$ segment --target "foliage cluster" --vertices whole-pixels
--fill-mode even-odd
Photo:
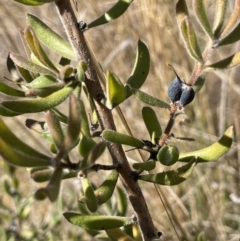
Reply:
[[[48,199],[53,202],[57,200],[62,180],[76,177],[80,178],[83,194],[78,198],[80,213],[67,211],[63,215],[71,223],[86,229],[90,234],[99,238],[104,238],[100,230],[105,230],[107,235],[112,240],[125,237],[129,240],[137,239],[141,232],[143,240],[150,240],[159,236],[161,232],[146,232],[141,221],[142,217],[131,199],[133,189],[138,190],[138,186],[129,186],[139,180],[167,186],[177,185],[189,178],[197,163],[205,164],[216,160],[226,153],[232,145],[233,137],[233,126],[229,127],[219,140],[207,147],[189,152],[181,152],[176,145],[171,145],[172,129],[178,116],[185,116],[184,107],[189,104],[204,85],[207,72],[217,69],[221,70],[238,66],[240,62],[240,54],[237,52],[225,58],[212,62],[208,60],[216,50],[224,45],[233,44],[239,40],[239,1],[235,1],[235,9],[226,21],[227,1],[222,0],[216,1],[216,12],[213,25],[210,24],[203,1],[193,0],[193,8],[196,18],[207,36],[207,41],[200,44],[193,26],[186,2],[179,0],[176,5],[176,16],[180,33],[187,52],[194,62],[194,67],[188,81],[183,81],[176,72],[176,78],[169,84],[168,93],[171,103],[169,104],[139,89],[146,81],[150,68],[150,54],[146,44],[139,40],[137,46],[135,62],[132,72],[124,84],[117,75],[110,71],[104,73],[87,44],[82,43],[85,52],[89,52],[93,59],[89,62],[83,52],[79,54],[71,32],[71,25],[66,27],[70,43],[66,41],[57,33],[50,28],[42,20],[31,14],[27,15],[28,26],[20,34],[27,58],[11,52],[7,59],[7,67],[11,77],[11,84],[0,82],[0,92],[12,98],[0,103],[0,115],[7,117],[12,117],[30,113],[44,112],[45,122],[27,118],[25,126],[36,131],[49,143],[49,149],[52,154],[46,154],[32,147],[17,137],[1,119],[0,124],[1,137],[0,142],[0,154],[11,165],[29,168],[31,176],[35,182],[48,182],[46,186],[38,188],[34,196],[38,200]],[[130,132],[126,135],[111,128],[112,109],[116,110],[122,117],[120,104],[133,96],[147,105],[142,108],[142,120],[149,135],[149,140],[133,137]],[[84,38],[85,32],[92,28],[108,23],[117,18],[125,12],[133,1],[119,1],[103,15],[89,24],[75,24],[73,28],[78,27],[79,36]],[[149,153],[144,162],[136,162],[132,164],[133,172],[121,153],[115,154],[111,147],[120,148],[123,144]],[[118,188],[118,197],[115,204],[110,202],[120,175],[123,182],[129,199],[135,211],[133,216],[127,216],[127,200],[122,189]],[[96,187],[91,183],[90,172],[110,169],[110,173],[102,183]],[[150,106],[161,108],[169,113],[169,120],[164,131],[161,127],[154,109]],[[70,5],[69,1],[60,0],[55,2],[63,24],[67,24],[62,8]],[[96,163],[107,148],[112,157],[112,164]],[[18,2],[29,5],[40,5],[54,1],[38,0],[18,0]],[[42,46],[43,44],[59,55],[59,61],[52,60]],[[64,113],[58,106],[68,98],[68,114]],[[10,196],[14,196],[11,186],[7,180],[4,188]],[[174,165],[173,168],[158,172],[159,167]],[[71,151],[78,151],[77,161],[73,161]],[[14,176],[13,181],[13,190],[18,188],[18,181]],[[105,91],[104,95],[98,89],[99,79]],[[30,239],[36,237],[40,239],[38,232],[32,232]],[[24,204],[19,216],[24,220],[27,216],[23,216]],[[189,235],[182,231],[183,238],[188,239]],[[130,225],[132,230],[126,229],[119,229]],[[108,211],[107,214],[100,205],[104,205]],[[205,240],[200,233],[198,240]],[[10,168],[12,176],[15,170]],[[182,161],[188,164],[179,165]],[[53,224],[58,225],[59,219]],[[9,231],[2,235],[8,236]],[[29,209],[29,202],[25,205]],[[145,205],[141,201],[139,205]],[[91,113],[88,118],[87,112]],[[186,140],[190,138],[180,138]],[[78,57],[82,54],[83,58]]]

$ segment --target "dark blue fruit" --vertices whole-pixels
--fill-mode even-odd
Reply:
[[[183,82],[179,79],[181,78],[177,77],[169,84],[168,89],[168,95],[170,99],[173,103],[180,100],[183,89]]]
[[[182,92],[179,103],[181,105],[179,106],[184,106],[190,103],[194,99],[195,93],[193,89],[189,86],[187,86]]]

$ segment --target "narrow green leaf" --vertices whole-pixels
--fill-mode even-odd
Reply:
[[[1,80],[0,82],[0,92],[10,96],[23,97],[25,97],[25,92],[21,91],[22,90],[15,89],[6,84],[4,84]]]
[[[64,57],[68,59],[74,59],[76,58],[72,48],[71,45],[60,36],[51,29],[44,23],[34,15],[28,14],[27,16],[29,25],[32,27],[35,33],[39,40],[52,50]]]
[[[132,91],[135,96],[136,97],[141,101],[152,106],[154,106],[162,108],[168,108],[169,110],[170,106],[170,105],[154,97],[149,95],[146,93],[136,89],[132,89]]]
[[[36,168],[31,168],[30,172],[31,176],[32,179],[36,182],[40,183],[44,182],[49,181],[53,173],[53,169],[51,168],[52,169],[45,167],[34,167]],[[78,176],[78,172],[73,170],[69,171],[68,169],[66,172],[63,172],[62,177],[62,179],[66,179],[73,178]]]
[[[35,97],[37,96],[42,97],[46,97],[62,89],[63,87],[64,89],[64,84],[63,82],[59,82],[42,88],[26,90],[25,95],[28,97]]]
[[[89,125],[88,118],[85,108],[85,106],[82,100],[81,99],[77,100],[79,101],[80,110],[81,122],[81,133],[85,136],[91,138],[90,128]]]
[[[68,120],[68,117],[57,109],[56,108],[52,108],[51,111],[55,113],[53,114],[57,114],[56,115],[60,121],[61,122],[67,124]]]
[[[14,149],[13,150],[12,146],[8,145],[6,141],[1,138],[0,139],[0,155],[9,163],[16,166],[25,167],[47,166],[49,166],[51,163],[51,158],[49,157],[45,158],[41,158],[36,156],[31,155],[30,157],[29,153],[24,153],[23,151]]]
[[[126,99],[132,95],[132,93],[131,88],[135,88],[138,89],[142,86],[146,79],[149,72],[150,66],[150,55],[147,47],[144,43],[139,40],[138,42],[137,53],[134,66],[132,72],[125,85],[126,93]]]
[[[118,171],[116,170],[112,170],[111,172],[101,185],[94,191],[95,195],[96,196],[98,205],[100,205],[108,201],[111,197],[116,186],[118,178]]]
[[[0,117],[0,139],[2,139],[8,145],[13,149],[16,149],[17,151],[25,153],[27,155],[38,158],[43,159],[49,160],[49,157],[37,151],[36,149],[29,146],[20,139],[15,135],[11,131],[6,125],[2,119]],[[0,144],[0,149],[2,148]]]
[[[198,162],[207,162],[216,160],[226,153],[230,148],[232,144],[233,140],[233,126],[232,126],[228,128],[218,142],[216,142],[209,146],[200,150],[195,151],[186,153],[180,154],[179,159],[178,161],[185,162],[189,162],[193,157],[197,157]]]
[[[56,74],[52,71],[48,69],[33,63],[27,60],[23,57],[19,55],[12,53],[11,52],[10,57],[16,65],[21,67],[22,68],[34,73],[39,74],[50,75],[54,77],[56,77]]]
[[[88,23],[88,28],[90,28],[95,27],[100,25],[105,24],[117,18],[123,14],[127,9],[133,1],[134,0],[119,0],[117,3],[104,14],[100,17],[89,24]]]
[[[147,160],[149,161],[143,162],[133,163],[132,167],[137,170],[140,171],[150,171],[154,169],[156,165],[156,161],[152,159]]]
[[[45,118],[49,129],[53,140],[58,150],[61,148],[64,140],[64,134],[59,120],[56,115],[52,112],[51,111],[47,111],[45,114]]]
[[[128,217],[111,216],[107,216],[83,215],[78,213],[70,212],[66,212],[62,214],[64,215],[64,217],[71,223],[75,225],[79,226],[85,229],[96,230],[103,230],[116,228],[132,224],[133,222],[132,218]]]
[[[44,4],[44,3],[46,3],[41,0],[15,0],[13,1],[18,2],[25,5],[36,6]]]
[[[196,164],[196,161],[194,157],[192,160],[192,161],[181,167],[175,170],[168,171],[155,174],[151,174],[141,175],[140,174],[139,179],[147,182],[151,182],[156,184],[172,186],[173,185],[177,185],[181,183],[187,179],[191,174]]]
[[[27,27],[24,32],[24,36],[32,52],[36,57],[43,65],[51,70],[56,73],[60,72],[59,71],[48,57],[47,55],[42,48],[40,44],[36,35],[31,27]]]
[[[180,29],[183,40],[185,44],[185,46],[190,56],[194,59],[198,61],[202,61],[202,57],[199,45],[198,44],[194,30],[188,17],[187,15],[182,21],[180,24]]]
[[[72,94],[71,93],[69,100],[69,115],[67,132],[65,137],[64,138],[63,144],[59,152],[55,158],[57,159],[55,160],[60,160],[65,157],[72,148],[74,148],[79,140],[79,136],[81,127],[80,114],[80,106],[77,98]]]
[[[125,88],[124,87],[119,78],[114,74],[109,71],[107,71],[106,80],[106,106],[110,109],[112,109],[118,105],[125,100],[126,94]]]
[[[213,35],[211,27],[207,16],[204,4],[205,1],[203,0],[194,0],[193,3],[193,7],[197,18],[200,24],[203,29],[208,35],[212,40],[213,36]]]
[[[81,179],[81,184],[84,196],[79,198],[79,200],[80,202],[84,200],[84,204],[85,202],[88,208],[90,212],[96,212],[98,207],[97,200],[96,196],[95,195],[93,187],[91,183],[87,177],[86,176],[82,176]]]
[[[220,38],[221,38],[227,35],[231,30],[237,23],[239,19],[240,13],[240,2],[239,0],[235,0],[235,4],[234,9],[226,25],[221,33]]]
[[[104,140],[110,142],[121,144],[127,145],[139,148],[143,147],[143,145],[144,145],[142,141],[131,136],[126,135],[112,130],[104,130],[101,135]]]
[[[31,50],[29,45],[28,44],[26,39],[24,35],[24,31],[23,30],[19,30],[19,33],[22,43],[24,49],[28,60],[32,59],[31,58],[32,51]]]
[[[46,87],[55,83],[57,83],[57,82],[56,78],[53,77],[49,75],[40,75],[40,76],[36,78],[32,81],[31,82],[26,84],[26,87],[32,89],[41,88]]]
[[[235,67],[239,65],[240,63],[240,52],[238,52],[220,61],[206,66],[204,70],[204,72],[205,72],[216,69],[226,69]]]
[[[80,61],[78,64],[77,69],[77,77],[79,82],[84,82],[85,80],[85,72],[87,69],[87,65],[84,61]]]
[[[25,92],[25,96],[30,97],[35,97],[37,96],[42,97],[46,97],[52,94],[57,91],[58,91],[64,87],[64,83],[63,82],[59,82],[42,88],[26,90]]]
[[[60,90],[44,98],[30,99],[24,100],[20,100],[6,101],[2,102],[2,106],[10,110],[21,113],[34,113],[48,110],[58,105],[64,101],[70,94],[73,90],[76,85],[77,84],[74,84],[67,86]]]
[[[179,28],[180,28],[180,26],[184,18],[189,15],[188,12],[187,5],[185,0],[179,0],[176,5],[176,15]]]
[[[16,70],[17,68],[18,73],[22,80],[23,80],[27,83],[31,82],[34,78],[33,77],[33,76],[28,70],[16,65]]]
[[[213,33],[215,38],[218,38],[223,26],[226,13],[227,5],[227,0],[217,0],[216,3],[215,15],[213,27]]]
[[[1,102],[0,104],[0,116],[10,117],[15,116],[21,115],[21,113],[13,111],[10,110],[2,106]]]
[[[83,158],[87,157],[90,152],[96,144],[96,142],[92,139],[94,138],[90,137],[83,135],[83,136],[80,141],[78,145],[78,149],[79,153]],[[85,165],[84,166],[85,168]]]
[[[117,216],[125,216],[127,212],[128,205],[128,201],[125,191],[123,191],[123,189],[119,187],[117,187],[118,196],[117,203]]]
[[[142,116],[146,127],[148,131],[152,142],[156,144],[156,139],[160,138],[162,134],[162,130],[160,124],[156,115],[156,114],[152,108],[148,107],[143,107],[142,112]]]
[[[217,46],[221,46],[231,44],[236,42],[240,40],[240,33],[239,35],[240,29],[240,22],[229,34],[225,36],[221,39],[220,40],[217,44]]]

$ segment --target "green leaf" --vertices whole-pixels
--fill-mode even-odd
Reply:
[[[104,130],[101,135],[104,140],[110,142],[121,144],[127,145],[139,148],[142,148],[143,146],[144,145],[142,141],[131,136],[126,135],[112,130]]]
[[[85,108],[85,106],[82,100],[81,99],[77,100],[79,101],[80,108],[81,124],[81,133],[85,136],[91,138],[91,136],[89,124],[87,114]]]
[[[44,98],[30,99],[24,100],[20,100],[6,101],[2,102],[2,106],[12,111],[18,112],[23,114],[24,113],[34,113],[48,110],[58,105],[64,101],[70,94],[73,90],[75,88],[76,84],[72,84],[72,85],[67,86],[60,90]]]
[[[136,89],[132,89],[132,91],[135,96],[136,97],[141,101],[152,106],[156,106],[162,108],[168,108],[169,110],[170,106],[170,105],[166,103],[165,102],[158,99],[146,93]]]
[[[202,57],[201,53],[194,30],[188,16],[185,16],[180,24],[180,29],[183,40],[190,56],[194,59],[198,61],[202,61]]]
[[[104,181],[94,192],[97,199],[98,206],[108,201],[111,197],[116,186],[118,178],[118,171],[116,170],[112,170],[108,177],[107,177]]]
[[[213,35],[211,27],[206,13],[204,3],[206,1],[202,0],[194,0],[193,5],[194,10],[197,18],[200,24],[203,29],[208,35],[212,40],[213,36]]]
[[[238,52],[218,62],[208,65],[205,66],[204,71],[205,72],[216,69],[226,69],[235,67],[239,65],[240,63],[240,52]]]
[[[175,170],[168,171],[155,174],[151,174],[141,175],[140,174],[139,179],[147,182],[151,182],[156,184],[172,186],[173,185],[177,185],[181,183],[187,179],[191,174],[195,165],[196,165],[196,161],[194,157],[189,163]]]
[[[25,96],[30,97],[35,97],[37,96],[42,97],[46,97],[52,94],[57,91],[58,91],[64,87],[64,82],[58,82],[56,83],[55,83],[51,85],[41,88],[26,90],[25,92]]]
[[[132,95],[132,93],[131,88],[135,88],[138,89],[142,86],[146,79],[149,72],[150,66],[150,55],[147,47],[144,43],[139,40],[138,43],[137,53],[134,66],[132,72],[125,85],[126,93],[126,99]]]
[[[117,187],[118,196],[117,203],[117,216],[125,216],[127,212],[128,205],[128,201],[125,191],[123,191],[123,189],[119,187]]]
[[[232,144],[233,140],[233,126],[232,126],[228,128],[218,142],[216,142],[211,145],[207,147],[196,151],[180,154],[178,162],[179,161],[183,162],[187,162],[192,161],[190,160],[195,157],[199,158],[196,160],[199,162],[206,162],[213,161],[219,158],[227,152],[230,148]]]
[[[43,158],[31,155],[28,154],[30,153],[24,153],[23,151],[14,149],[4,140],[1,137],[0,140],[0,155],[9,163],[16,166],[25,167],[47,166],[49,166],[51,163],[51,157]]]
[[[17,70],[19,75],[21,78],[21,80],[23,80],[28,83],[32,81],[34,79],[32,75],[28,70],[16,65],[16,70]]]
[[[51,111],[47,111],[45,114],[45,118],[49,129],[53,140],[55,145],[59,151],[62,146],[64,139],[64,134],[62,128],[60,124],[60,122],[56,115],[52,112]]]
[[[109,71],[107,71],[106,82],[106,106],[110,109],[112,109],[118,105],[125,100],[126,94],[125,89],[119,78],[114,74]]]
[[[13,88],[8,85],[4,84],[1,80],[0,82],[0,92],[10,96],[23,97],[25,97],[25,93],[23,91],[16,89]]]
[[[0,139],[2,140],[14,150],[18,151],[30,156],[46,160],[50,161],[48,160],[51,159],[47,156],[37,151],[36,149],[29,146],[20,139],[15,135],[11,131],[6,125],[0,117]],[[0,144],[0,146],[0,151],[2,148]]]
[[[29,25],[32,27],[35,33],[39,40],[52,50],[64,57],[68,59],[72,59],[72,60],[76,58],[72,48],[71,45],[60,36],[51,29],[44,23],[34,15],[28,14],[27,16]]]
[[[110,229],[106,230],[106,232],[111,241],[121,241],[119,240],[128,241],[134,241],[134,240],[119,228],[113,228],[115,229]]]
[[[70,150],[76,146],[78,141],[79,141],[79,136],[81,127],[80,114],[80,106],[77,98],[72,94],[71,93],[69,100],[69,115],[67,132],[65,137],[64,138],[63,144],[59,152],[55,158],[56,160],[60,160],[66,156]]]
[[[152,142],[156,144],[156,140],[161,137],[162,133],[162,130],[160,124],[156,115],[153,109],[149,107],[143,107],[142,112],[142,116],[146,127],[148,131]]]
[[[63,170],[61,166],[57,166],[54,171],[48,184],[45,188],[41,188],[37,190],[35,194],[35,198],[38,200],[42,200],[48,197],[51,202],[53,202],[57,199],[59,192],[62,178],[62,174]]]
[[[217,44],[216,42],[217,46],[221,46],[231,44],[236,42],[240,40],[240,33],[239,35],[240,29],[240,22],[229,34],[220,39],[220,40]]]
[[[47,55],[42,48],[40,44],[36,35],[31,27],[27,27],[24,32],[24,36],[26,41],[32,52],[41,63],[44,66],[48,68],[57,74],[59,71],[48,57]]]
[[[31,82],[26,84],[26,87],[32,89],[41,88],[46,87],[55,83],[57,83],[57,82],[56,78],[53,77],[49,75],[40,75],[40,76],[36,78],[32,81]]]
[[[9,117],[21,115],[21,113],[13,111],[10,110],[2,106],[2,104],[0,104],[0,115],[2,116]]]
[[[15,0],[13,1],[18,2],[25,5],[35,6],[42,5],[42,4],[55,1],[56,0]]]
[[[71,223],[75,225],[79,226],[85,229],[96,230],[103,230],[116,228],[132,224],[133,222],[132,218],[128,217],[110,216],[103,216],[87,215],[83,215],[78,213],[70,212],[67,212],[63,213],[64,217]]]
[[[214,36],[216,39],[218,38],[223,26],[226,13],[227,5],[227,0],[217,0],[216,3],[215,15],[213,27],[213,32]]]
[[[133,163],[132,167],[137,170],[140,171],[150,171],[154,169],[156,165],[156,161],[152,159],[150,159],[145,162]]]
[[[31,168],[30,172],[31,176],[31,178],[36,182],[40,182],[38,183],[49,181],[52,175],[54,170],[46,167],[34,167],[36,168]],[[78,172],[77,172],[74,170],[68,170],[64,173],[63,171],[62,178],[62,179],[66,179],[76,177],[78,176]]]
[[[27,41],[24,35],[24,31],[23,30],[19,30],[19,33],[22,43],[24,49],[28,60],[31,60],[31,56],[32,52],[28,43],[27,42]]]
[[[234,9],[226,25],[221,33],[220,38],[223,38],[221,37],[226,36],[237,23],[239,19],[240,13],[240,2],[237,0],[235,2],[235,4]]]
[[[117,3],[104,14],[100,17],[89,24],[88,23],[88,28],[90,28],[95,27],[100,25],[105,24],[117,18],[123,14],[127,9],[133,1],[134,0],[119,0]]]
[[[183,20],[186,16],[189,16],[186,2],[185,0],[179,0],[176,5],[176,15],[179,28],[180,28],[180,26]]]
[[[10,57],[16,65],[33,73],[39,74],[50,75],[54,77],[56,77],[56,74],[52,71],[48,69],[33,63],[27,60],[23,57],[19,55],[12,53],[11,52]]]
[[[79,198],[79,202],[84,201],[84,204],[85,202],[87,206],[90,212],[96,212],[98,207],[97,200],[96,196],[95,195],[94,190],[91,183],[87,177],[86,176],[82,176],[81,179],[81,184],[84,196]]]
[[[79,153],[83,158],[87,157],[90,152],[96,144],[96,143],[93,139],[93,138],[83,135],[83,136],[80,141],[78,145],[78,149]]]

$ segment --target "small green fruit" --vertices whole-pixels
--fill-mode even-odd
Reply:
[[[161,148],[157,155],[157,160],[160,161],[161,164],[168,166],[170,166],[174,164],[178,161],[179,155],[179,151],[177,147],[172,145],[166,145],[162,147]]]

